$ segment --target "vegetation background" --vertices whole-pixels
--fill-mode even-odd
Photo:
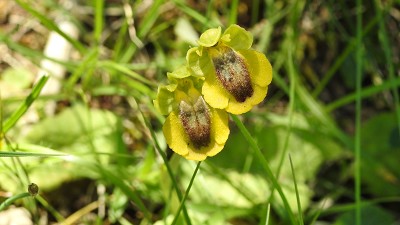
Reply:
[[[131,1],[127,0],[36,0],[0,0],[0,218],[0,224],[12,224],[8,219],[27,224],[228,224],[238,225],[259,224],[334,224],[339,225],[400,224],[400,104],[399,97],[400,75],[400,4],[399,0],[341,1],[304,0],[294,1],[252,0],[172,1],[154,0]],[[199,165],[172,154],[167,148],[161,130],[164,119],[152,105],[158,85],[166,81],[166,74],[185,62],[185,55],[190,46],[195,46],[199,34],[209,28],[220,26],[225,28],[235,22],[254,34],[254,49],[266,54],[274,69],[274,76],[266,100],[250,112],[231,120],[231,134],[223,152]],[[33,198],[26,193],[30,182],[39,185],[39,194]]]

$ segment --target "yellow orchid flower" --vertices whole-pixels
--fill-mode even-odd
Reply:
[[[221,35],[221,27],[213,28],[206,31],[201,35],[198,41],[199,47],[190,48],[186,57],[189,69],[196,76],[204,77],[204,83],[202,87],[202,93],[206,102],[213,108],[223,109],[232,114],[241,114],[247,112],[264,99],[267,93],[268,87],[272,80],[272,67],[265,55],[250,48],[253,41],[251,34],[237,25],[231,25]]]
[[[191,76],[186,67],[182,67],[176,71],[167,75],[171,83],[168,85],[159,87],[156,100],[154,100],[155,107],[163,114],[168,116],[163,126],[163,133],[167,143],[172,150],[178,154],[188,159],[200,161],[204,160],[208,157],[213,156],[220,152],[224,147],[229,135],[228,114],[223,110],[210,107],[204,100],[200,92],[203,81],[203,79]]]

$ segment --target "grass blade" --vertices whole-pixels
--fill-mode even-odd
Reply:
[[[103,28],[103,16],[104,18],[103,12],[104,4],[104,0],[96,0],[95,3],[95,19],[94,36],[94,40],[96,40],[97,44],[99,44],[101,40],[101,36]]]
[[[229,24],[236,24],[237,22],[238,6],[239,2],[238,0],[234,0],[231,2],[231,6],[229,14]]]
[[[186,200],[191,188],[197,173],[200,167],[201,163],[201,161],[200,160],[197,164],[197,165],[190,181],[186,190],[185,194],[182,199],[179,207],[177,211],[174,219],[171,225],[175,225],[178,219],[183,206],[184,206]]]
[[[32,91],[27,97],[20,107],[5,121],[3,125],[3,129],[2,133],[6,133],[10,128],[14,126],[17,122],[25,113],[31,105],[38,97],[42,89],[46,83],[49,78],[49,75],[45,75],[40,78],[40,79],[37,84],[33,87]]]
[[[400,78],[393,78],[395,79],[386,81],[379,85],[374,85],[362,89],[360,94],[362,98],[366,98],[383,91],[390,89],[395,89],[399,87],[400,87]],[[352,93],[337,100],[327,105],[325,109],[328,112],[332,111],[356,100],[357,96],[356,93]]]
[[[361,109],[362,111],[361,105],[362,97],[361,99],[362,79],[363,58],[362,39],[362,0],[357,0],[357,21],[356,25],[357,29],[356,38],[357,36],[356,61],[356,102],[355,129],[355,163],[354,174],[355,178],[354,182],[355,188],[355,192],[354,194],[356,207],[355,214],[355,219],[356,225],[362,225],[361,216]]]
[[[135,102],[137,107],[140,113],[141,117],[139,118],[142,122],[144,126],[148,128],[150,132],[151,138],[153,140],[155,149],[159,154],[162,158],[163,161],[165,165],[173,187],[180,202],[181,201],[182,203],[183,198],[182,194],[180,190],[169,161],[168,160],[166,155],[162,150],[157,140],[157,139],[156,135],[149,122],[146,118],[142,110],[138,106],[136,100]],[[185,205],[182,206],[183,214],[184,218],[187,225],[191,225],[192,223],[189,216]]]
[[[62,156],[66,156],[68,155],[62,154],[53,154],[41,153],[23,152],[0,152],[0,158],[5,157],[45,157]]]
[[[303,215],[302,210],[298,188],[296,180],[295,171],[293,165],[292,159],[290,155],[289,154],[289,159],[292,172],[293,178],[295,189],[297,203],[299,218],[299,225],[304,225],[304,224],[302,213]]]
[[[69,42],[82,54],[86,52],[85,47],[78,41],[72,38],[60,29],[55,22],[51,20],[45,15],[44,15],[33,8],[32,9],[31,4],[30,2],[26,2],[22,0],[16,0],[16,1],[20,6],[31,14],[35,17],[46,27],[50,30],[57,32],[57,33],[63,37]]]
[[[383,6],[380,6],[378,1],[376,0],[375,1],[375,7],[377,14],[379,18],[379,31],[378,36],[382,46],[383,50],[384,50],[385,60],[387,62],[387,66],[389,75],[390,82],[392,82],[396,79],[395,75],[394,68],[392,53],[391,44],[388,35],[388,33],[385,27],[384,22],[382,19],[383,15],[382,14],[383,9],[380,8]],[[400,109],[399,104],[400,100],[399,95],[397,88],[398,87],[392,87],[393,98],[397,119],[397,125],[399,130],[400,128]]]
[[[337,57],[337,59],[324,76],[320,83],[318,85],[314,90],[312,94],[315,97],[319,96],[329,82],[346,59],[349,54],[357,47],[357,39],[353,39],[347,46],[343,52]],[[365,26],[367,27],[363,30],[362,35],[365,36],[374,28],[379,19],[377,15]]]
[[[278,192],[281,198],[287,213],[291,222],[291,224],[295,224],[295,220],[294,215],[291,209],[287,199],[283,191],[276,178],[273,174],[271,169],[263,154],[247,129],[236,115],[231,115],[231,117],[234,121],[250,146],[254,151],[255,156],[260,160],[261,165],[265,171],[267,175],[267,177],[272,183],[274,187]]]

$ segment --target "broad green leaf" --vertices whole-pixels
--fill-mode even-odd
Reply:
[[[110,112],[96,109],[90,109],[82,105],[77,105],[63,111],[54,117],[49,117],[34,125],[31,130],[27,135],[25,139],[31,143],[38,143],[56,149],[64,150],[68,153],[76,153],[80,154],[97,152],[113,152],[116,143],[113,143],[117,130],[120,126],[118,118]]]
[[[290,203],[290,207],[294,210],[296,209],[296,198],[293,178],[287,154],[291,155],[296,173],[296,179],[299,190],[300,198],[303,209],[307,208],[313,195],[312,189],[308,187],[308,183],[316,178],[318,169],[324,159],[335,158],[341,153],[341,147],[336,144],[334,140],[330,139],[326,134],[313,131],[305,118],[300,115],[295,114],[293,121],[293,126],[280,175],[278,179],[287,198]],[[257,161],[252,155],[249,146],[240,133],[232,132],[224,150],[218,155],[209,160],[225,171],[227,176],[234,180],[241,180],[250,186],[254,186],[259,188],[253,189],[245,186],[246,193],[250,193],[256,197],[250,199],[256,199],[258,204],[263,203],[267,200],[270,194],[270,186],[263,175],[263,171]],[[285,141],[287,133],[287,118],[285,117],[276,115],[273,119],[275,125],[269,126],[262,122],[255,124],[249,124],[250,132],[256,140],[260,148],[264,150],[266,158],[270,164],[271,169],[276,173],[280,158],[285,146]],[[243,200],[238,201],[230,195],[226,200],[233,205],[240,204],[242,208],[252,204]],[[225,193],[231,193],[232,191],[223,189],[224,185],[219,183],[220,188],[210,194],[214,199]],[[254,162],[248,171],[252,174],[242,173],[234,175],[229,171],[242,171],[246,166],[246,162]],[[278,195],[275,199],[279,201]]]
[[[367,184],[366,187],[373,195],[381,197],[398,196],[400,195],[400,169],[399,165],[400,153],[400,134],[395,113],[383,113],[370,119],[363,125],[362,132],[362,141],[361,145],[362,151],[362,165],[361,163],[362,180]]]
[[[387,211],[377,206],[365,206],[361,208],[361,220],[363,225],[388,225],[395,224],[395,220],[394,216]],[[334,221],[333,225],[352,225],[356,224],[355,215],[355,214],[354,210],[347,212],[339,216],[335,222]]]
[[[120,120],[112,113],[104,110],[94,109],[90,109],[81,105],[76,105],[65,110],[53,117],[46,118],[33,126],[23,140],[19,140],[18,142],[42,146],[57,150],[59,152],[71,155],[66,157],[49,157],[45,158],[31,157],[24,157],[20,159],[26,167],[31,180],[40,185],[42,189],[54,188],[67,180],[75,179],[81,177],[90,177],[95,175],[92,170],[85,169],[85,165],[82,161],[95,163],[108,164],[113,154],[124,154],[125,150],[122,143],[122,126]],[[10,178],[2,172],[0,172],[0,178],[4,184],[11,188],[15,188],[14,183]],[[7,164],[11,163],[9,159],[2,160]],[[8,170],[0,166],[0,170],[5,172]]]

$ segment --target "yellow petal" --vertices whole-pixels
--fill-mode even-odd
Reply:
[[[258,104],[262,101],[263,101],[266,96],[268,90],[268,86],[265,87],[261,87],[257,85],[253,85],[253,88],[254,92],[252,96],[246,99],[246,101],[241,103],[236,101],[235,99],[231,99],[229,102],[228,106],[226,109],[227,112],[238,115],[238,114],[242,114],[246,112],[250,111],[253,106]]]
[[[261,87],[265,87],[271,83],[272,79],[272,67],[270,63],[264,54],[261,53],[254,50],[242,50],[238,51],[245,59],[248,66],[249,71],[252,83],[253,83]]]
[[[206,159],[207,157],[207,156],[204,152],[198,153],[200,152],[190,151],[189,151],[188,155],[185,156],[186,159],[191,160],[202,161]]]
[[[214,146],[207,152],[207,156],[211,156],[210,157],[214,156],[220,152],[224,147],[224,145],[219,145],[218,143],[214,142]]]
[[[205,159],[206,159],[207,156],[213,156],[220,152],[223,148],[224,147],[223,145],[221,146],[216,143],[215,140],[211,140],[211,141],[208,146],[204,147],[203,146],[200,150],[196,149],[190,149],[188,155],[185,156],[186,159],[193,160],[201,161]]]
[[[228,107],[226,109],[227,112],[237,115],[245,113],[251,110],[253,106],[253,105],[247,103],[246,104],[247,100],[245,102],[241,103],[240,103],[235,100],[233,98],[231,102],[230,100]]]
[[[202,89],[202,93],[204,96],[205,101],[212,107],[214,108],[223,109],[227,107],[228,105],[229,97],[230,95],[219,83],[214,72],[211,74],[207,75],[207,76],[203,85]]]
[[[178,154],[184,156],[188,154],[189,152],[188,143],[188,139],[183,127],[180,122],[179,118],[175,112],[171,112],[169,116],[167,118],[163,126],[163,133],[167,143],[172,150]]]
[[[212,138],[219,144],[224,145],[228,138],[230,132],[229,128],[228,119],[228,114],[223,110],[213,109],[214,112],[212,116],[212,129],[214,129],[214,130],[213,134],[216,135]]]

